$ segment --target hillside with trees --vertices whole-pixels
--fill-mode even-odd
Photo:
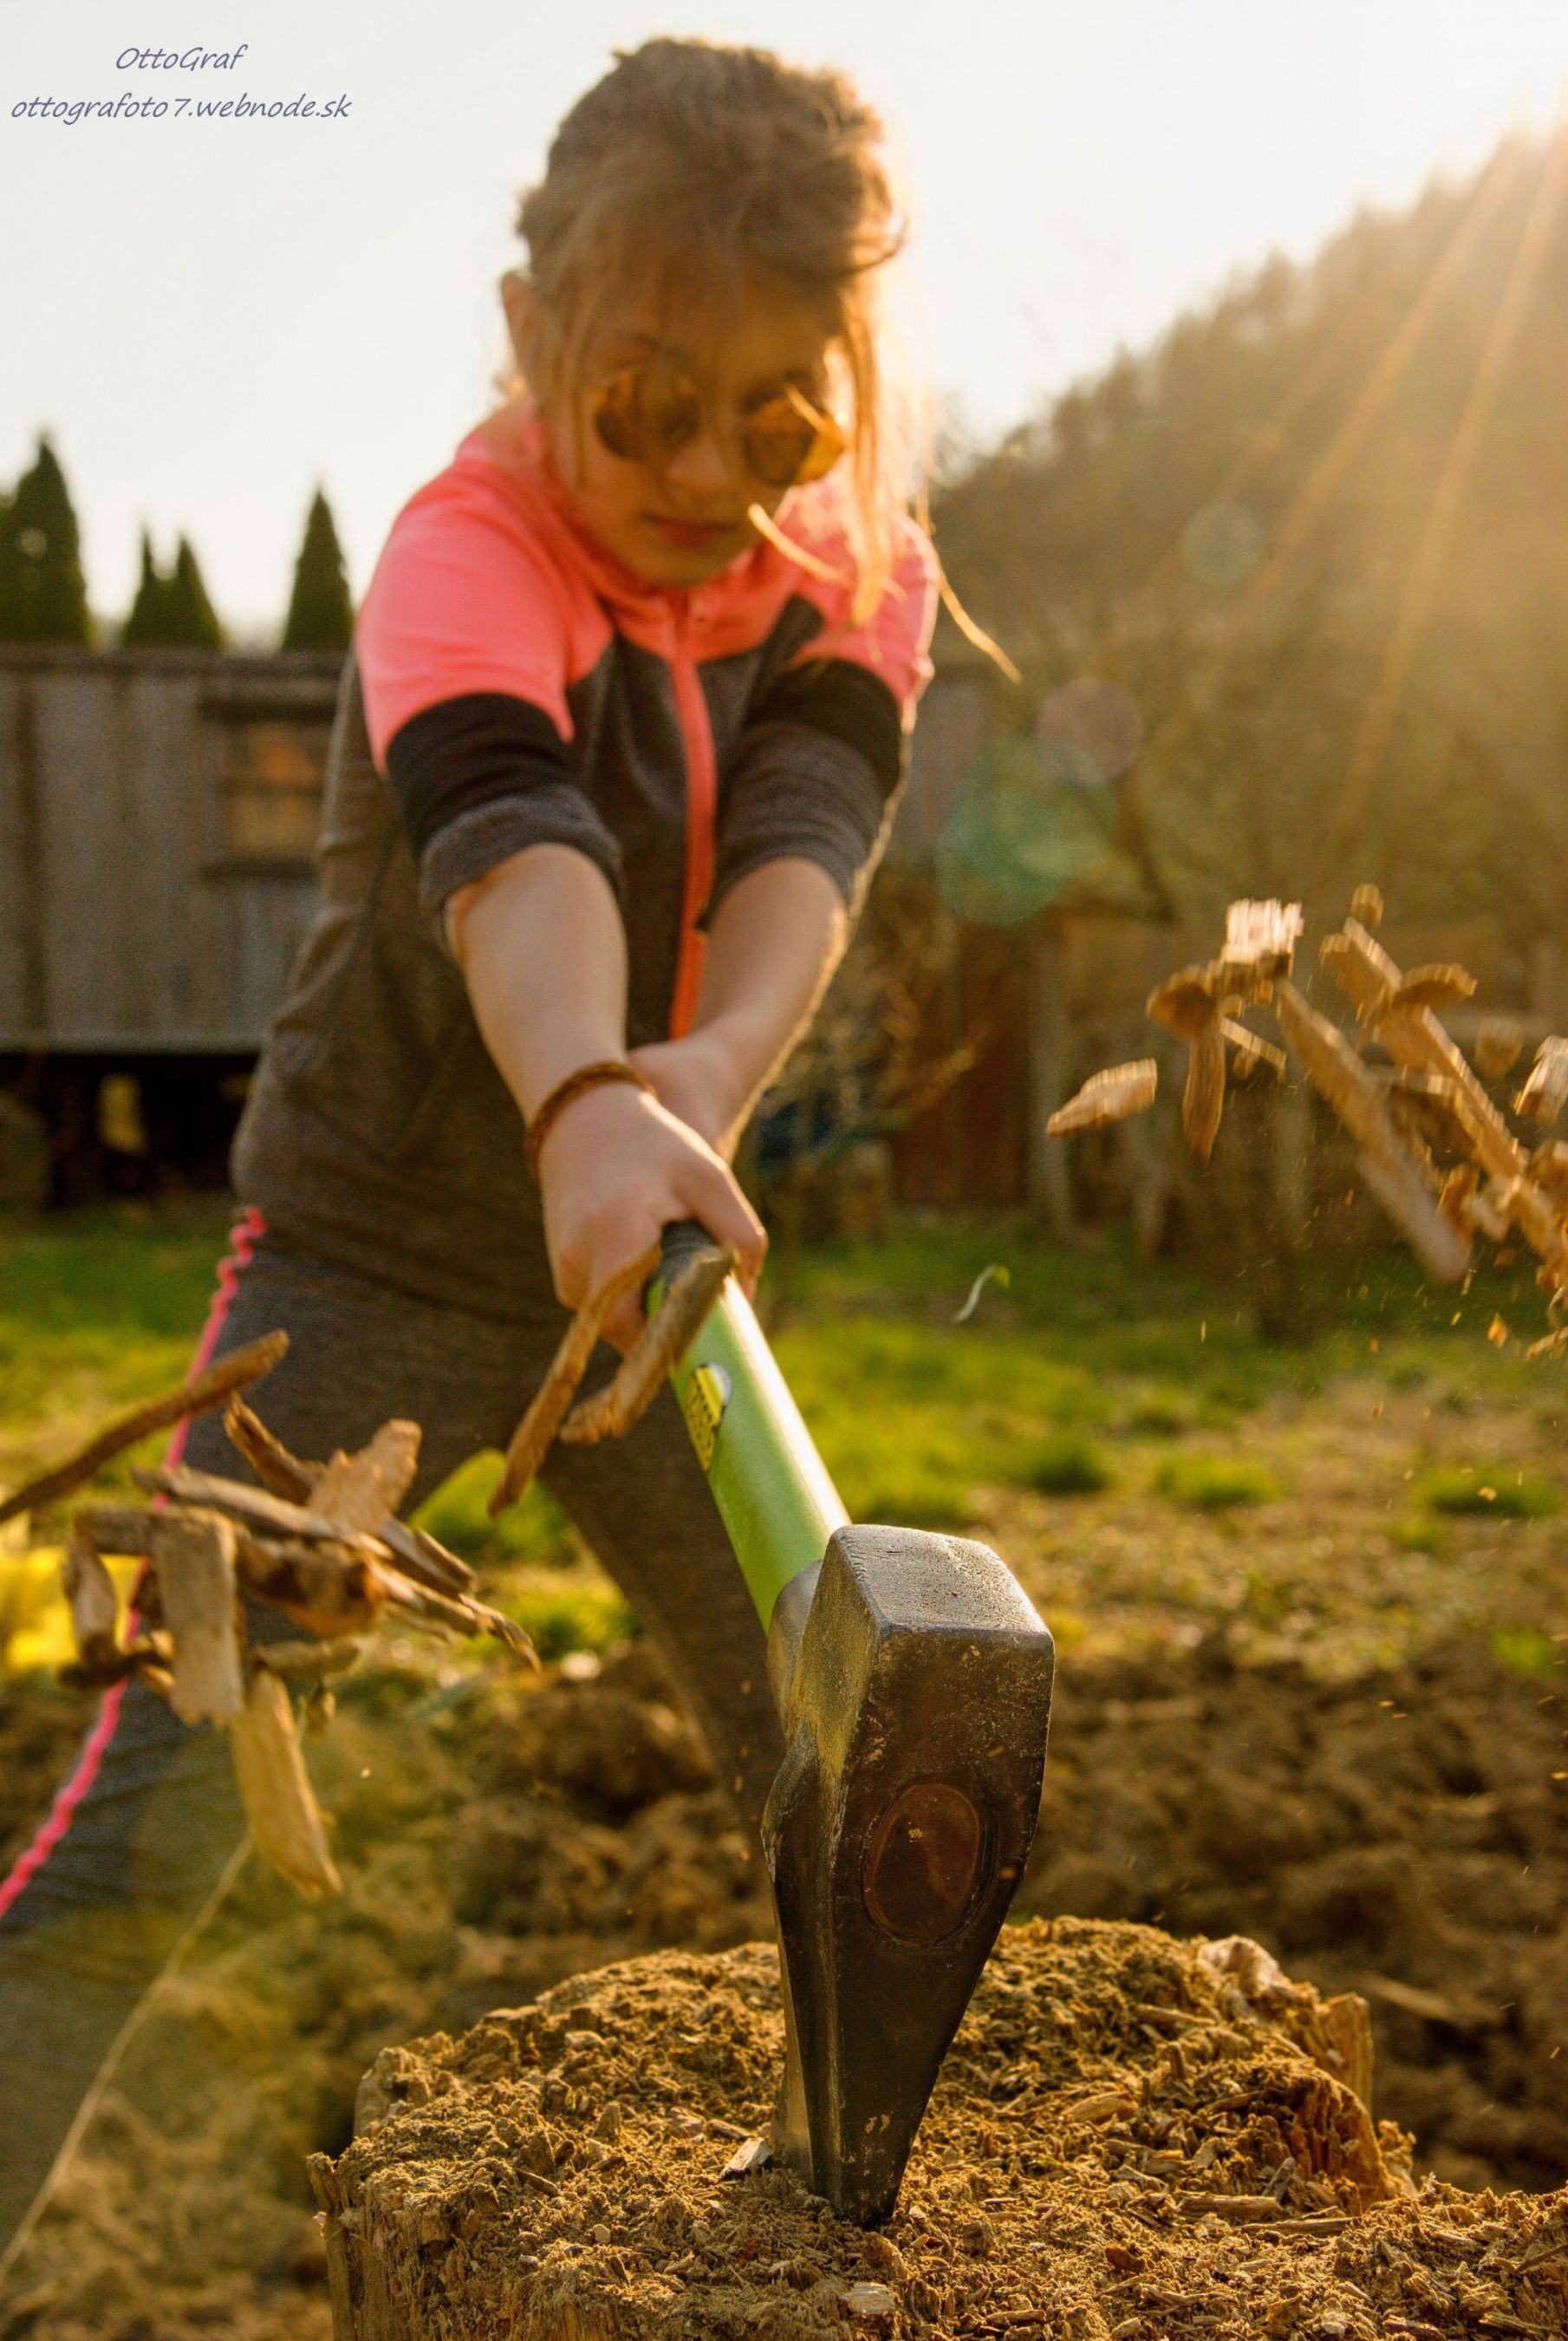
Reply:
[[[1508,143],[1465,184],[1437,184],[1404,216],[1362,215],[1309,266],[1276,261],[1030,422],[945,486],[936,503],[938,541],[957,591],[1023,668],[1017,730],[1044,694],[1086,672],[1121,683],[1139,702],[1146,743],[1116,795],[1115,835],[1166,915],[1206,922],[1232,895],[1281,893],[1327,910],[1361,877],[1380,881],[1406,916],[1445,918],[1502,908],[1520,952],[1568,919],[1568,136]]]

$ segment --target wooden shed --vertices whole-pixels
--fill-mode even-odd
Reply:
[[[256,1050],[318,899],[311,865],[340,661],[315,653],[247,655],[192,650],[91,651],[0,644],[0,1053],[217,1056]]]

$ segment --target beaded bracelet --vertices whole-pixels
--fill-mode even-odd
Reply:
[[[628,1083],[652,1096],[653,1086],[642,1073],[623,1060],[601,1060],[583,1065],[557,1083],[540,1103],[527,1127],[525,1137],[525,1161],[531,1175],[538,1184],[540,1154],[545,1140],[557,1119],[568,1105],[592,1088],[620,1082]]]

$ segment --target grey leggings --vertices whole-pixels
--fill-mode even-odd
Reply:
[[[110,1698],[45,1829],[0,1893],[0,2249],[44,2182],[109,2046],[224,1871],[244,1828],[221,1733],[181,1727],[164,1700],[134,1685]],[[501,1322],[426,1302],[291,1250],[264,1234],[239,1272],[213,1354],[218,1357],[280,1325],[292,1336],[289,1353],[254,1394],[259,1412],[292,1450],[311,1457],[357,1447],[389,1416],[414,1420],[424,1430],[415,1502],[479,1448],[504,1447],[565,1326],[541,1265],[536,1300],[524,1322]],[[630,1435],[590,1450],[556,1449],[542,1476],[630,1601],[689,1704],[752,1837],[782,1746],[767,1690],[763,1637],[673,1400],[667,1390]],[[193,1425],[185,1457],[197,1467],[244,1476],[217,1419]]]

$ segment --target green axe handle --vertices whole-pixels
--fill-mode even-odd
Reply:
[[[671,1374],[672,1385],[765,1632],[779,1595],[789,1582],[822,1559],[829,1539],[849,1518],[748,1302],[731,1280]],[[666,1230],[661,1285],[696,1251],[711,1249],[711,1240],[701,1227],[689,1221]]]

